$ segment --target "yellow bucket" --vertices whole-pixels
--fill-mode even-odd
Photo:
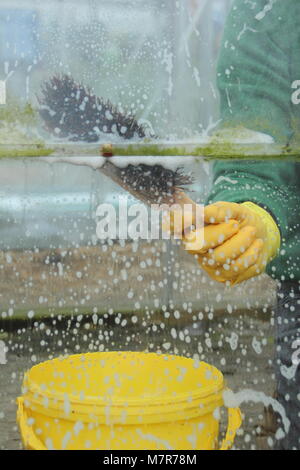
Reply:
[[[17,418],[24,447],[32,450],[62,449],[135,450],[139,449],[150,450],[209,450],[218,448],[219,425],[216,410],[223,405],[222,394],[224,390],[223,377],[220,371],[208,364],[180,356],[137,352],[100,352],[74,355],[47,361],[35,366],[25,374],[23,385],[23,395],[18,398],[18,409]],[[226,450],[232,446],[236,432],[241,424],[241,414],[238,408],[228,409],[228,431],[220,449]]]

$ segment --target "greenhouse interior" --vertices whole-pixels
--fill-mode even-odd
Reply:
[[[172,463],[196,464],[199,450],[300,450],[300,109],[300,3],[294,0],[33,0],[0,0],[0,450],[96,450],[116,458],[122,450],[134,459],[148,451],[148,463],[159,463],[154,455],[163,450]]]

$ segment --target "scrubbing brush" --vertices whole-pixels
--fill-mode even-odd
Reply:
[[[104,164],[101,168],[101,172],[114,181],[134,196],[147,204],[171,204],[176,203],[180,204],[187,203],[192,203],[190,199],[185,195],[184,190],[188,185],[192,183],[192,177],[184,172],[180,166],[174,170],[168,169],[158,164],[153,165],[141,164],[128,164],[125,168],[121,168],[114,164],[114,160],[107,158]]]
[[[51,133],[59,137],[67,138],[71,141],[98,142],[100,133],[114,134],[118,135],[125,139],[130,139],[136,136],[140,138],[146,137],[146,129],[141,125],[139,125],[133,114],[120,112],[109,100],[105,100],[96,96],[90,89],[80,84],[76,83],[72,77],[68,75],[55,76],[43,84],[42,89],[42,96],[37,97],[40,106],[39,112],[46,125],[46,129]]]
[[[67,75],[53,77],[42,85],[42,96],[38,97],[40,107],[39,111],[47,130],[54,135],[74,141],[98,142],[101,132],[118,135],[124,139],[131,139],[135,137],[143,138],[147,136],[146,129],[141,125],[132,114],[121,112],[110,102],[98,97],[88,88],[81,84],[76,83],[72,77]],[[179,167],[173,170],[167,169],[163,165],[130,164],[123,168],[116,166],[108,157],[101,169],[103,173],[136,197],[146,203],[162,203],[195,204],[185,194],[183,189],[193,182],[191,176],[184,173],[183,168]],[[112,152],[107,152],[102,155],[112,155]]]

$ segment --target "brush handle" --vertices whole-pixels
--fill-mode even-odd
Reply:
[[[179,205],[182,210],[182,214],[184,214],[183,219],[182,227],[183,231],[192,227],[196,226],[197,204],[181,189],[175,189],[174,193],[171,195],[169,200],[163,200],[162,203],[169,205],[171,212],[173,204]],[[147,205],[151,205],[151,201],[149,201],[149,193],[139,190],[124,182],[124,178],[122,176],[122,169],[116,166],[107,158],[104,164],[100,169],[101,172],[112,180],[125,190],[131,194],[136,198],[140,200]],[[185,211],[185,205],[191,206],[191,210],[187,214]]]
[[[140,200],[147,205],[151,205],[152,201],[149,200],[149,195],[147,192],[139,190],[124,182],[124,178],[122,174],[123,169],[118,167],[111,162],[109,158],[106,158],[104,165],[99,169],[104,175],[108,177],[136,198]],[[196,203],[191,199],[187,196],[183,190],[176,189],[168,201],[164,200],[162,202],[172,205],[173,204],[179,204],[182,208],[186,204],[191,204],[194,209],[196,207]]]
[[[183,220],[183,231],[184,231],[191,228],[196,225],[197,208],[198,204],[194,201],[182,190],[176,190],[173,196],[174,200],[173,205],[174,203],[180,206],[184,215]],[[191,206],[191,212],[185,213],[184,209],[185,209],[184,205],[188,205]]]
[[[192,205],[192,208],[195,209],[197,205],[183,190],[176,190],[173,197],[174,197],[174,201],[175,203],[180,205],[182,208],[187,204]]]

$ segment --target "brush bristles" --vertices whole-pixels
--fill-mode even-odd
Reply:
[[[61,76],[54,76],[44,83],[42,87],[42,96],[38,97],[40,107],[39,111],[48,131],[58,137],[67,138],[72,141],[98,142],[101,133],[114,134],[126,139],[132,139],[133,137],[142,138],[146,137],[146,132],[143,126],[139,124],[132,114],[124,113],[120,112],[110,101],[100,98],[93,94],[89,88],[75,82],[71,76],[65,75]]]
[[[184,173],[183,168],[178,168],[174,171],[165,168],[161,165],[153,165],[153,166],[144,164],[134,165],[129,165],[121,171],[121,176],[124,183],[138,193],[142,194],[147,198],[149,202],[157,202],[170,201],[173,195],[176,190],[182,190],[187,186],[193,182],[192,176]]]
[[[73,78],[67,75],[55,76],[45,82],[42,88],[42,96],[38,98],[40,106],[40,114],[48,131],[58,137],[65,138],[72,141],[97,142],[101,133],[117,134],[124,139],[131,139],[135,137],[143,138],[147,135],[143,126],[139,125],[134,116],[122,113],[110,102],[96,96],[87,88],[75,82]],[[114,172],[114,178],[121,186],[125,187],[137,196],[151,203],[169,202],[177,189],[182,189],[193,182],[190,175],[185,174],[182,168],[178,168],[174,171],[165,168],[161,165],[150,165],[142,164],[134,165],[130,164],[125,168]],[[112,177],[112,166],[107,166],[105,175]]]

